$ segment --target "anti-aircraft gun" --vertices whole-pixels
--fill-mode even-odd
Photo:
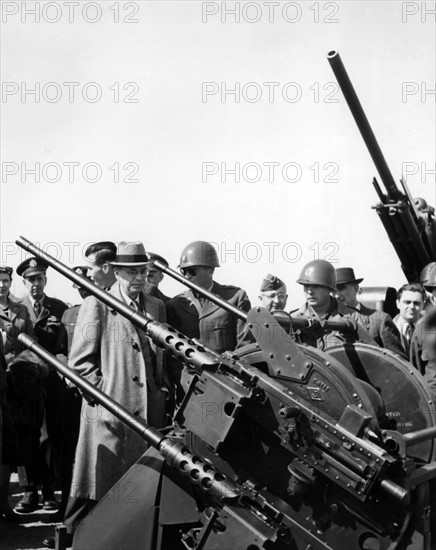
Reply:
[[[403,179],[400,180],[403,190],[399,189],[392,175],[349,77],[337,51],[330,51],[327,57],[358,127],[376,167],[387,193],[383,192],[376,178],[373,179],[373,184],[381,202],[374,207],[400,260],[402,268],[407,280],[411,282],[419,281],[421,270],[429,263],[436,260],[436,236],[434,219],[428,220],[421,216],[416,207],[406,183]]]
[[[247,323],[255,327],[256,343],[236,351],[218,355],[168,325],[151,320],[100,289],[21,237],[16,243],[48,262],[51,266],[127,318],[182,364],[186,374],[186,396],[175,415],[176,427],[165,436],[149,428],[69,370],[24,336],[21,341],[146,438],[152,447],[117,483],[117,488],[107,494],[81,524],[74,538],[73,548],[99,550],[142,548],[146,550],[349,550],[428,550],[432,548],[431,483],[436,475],[434,438],[436,433],[435,409],[418,373],[411,366],[393,353],[361,344],[338,346],[327,353],[295,343],[266,309],[254,308],[247,315]],[[117,497],[125,486],[133,490],[128,500]]]

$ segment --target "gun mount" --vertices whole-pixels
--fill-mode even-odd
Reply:
[[[99,403],[121,413],[127,424],[147,438],[152,448],[119,480],[118,488],[136,487],[136,500],[127,502],[108,493],[78,528],[73,548],[100,550],[134,548],[184,550],[290,550],[370,550],[426,550],[431,548],[430,486],[436,476],[436,464],[434,460],[435,410],[418,373],[394,354],[364,344],[339,346],[329,354],[295,343],[266,310],[254,307],[246,318],[260,327],[255,345],[218,355],[165,324],[153,321],[123,304],[22,238],[17,242],[129,319],[185,366],[187,394],[175,415],[175,429],[165,437],[132,419],[128,412],[71,376],[72,372],[26,338],[23,340],[31,349],[92,395]]]
[[[404,193],[399,189],[392,175],[360,102],[338,52],[332,51],[328,53],[327,58],[340,86],[352,114],[387,192],[383,193],[376,179],[373,179],[373,185],[381,202],[375,206],[376,211],[400,260],[403,271],[409,282],[417,282],[421,271],[427,264],[436,259],[436,238],[434,225],[426,223],[417,211],[405,181],[400,180]]]

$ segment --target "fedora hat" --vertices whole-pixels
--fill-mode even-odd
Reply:
[[[336,278],[337,280],[336,285],[340,285],[352,283],[359,284],[365,279],[361,278],[356,279],[353,268],[346,267],[342,268],[336,268]]]
[[[148,264],[149,260],[144,247],[143,243],[139,241],[131,242],[126,241],[122,241],[118,244],[116,256],[115,261],[107,262],[115,266],[138,266]]]

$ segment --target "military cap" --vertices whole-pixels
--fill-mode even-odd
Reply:
[[[261,284],[260,290],[261,292],[278,290],[279,289],[283,287],[285,287],[285,283],[280,279],[276,276],[271,274],[267,274],[263,280]]]
[[[47,262],[39,258],[31,257],[19,264],[16,270],[17,274],[25,278],[28,277],[43,273],[45,273],[49,266]]]
[[[165,266],[169,267],[169,264],[167,260],[158,254],[151,252],[147,251],[146,253],[149,261],[150,263],[154,263],[154,261],[158,261],[165,265]]]
[[[353,268],[346,267],[342,268],[336,268],[336,280],[337,278],[336,285],[342,285],[352,283],[359,284],[365,279],[361,278],[356,278],[354,272]]]
[[[75,273],[84,277],[89,280],[91,280],[91,278],[87,275],[88,267],[86,266],[76,266],[71,269],[75,272]],[[78,286],[75,282],[73,285],[73,288],[79,288],[79,284]]]

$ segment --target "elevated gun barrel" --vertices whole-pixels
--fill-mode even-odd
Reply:
[[[349,77],[338,52],[334,51],[330,51],[327,55],[328,60],[340,86],[349,107],[370,154],[386,188],[390,199],[397,200],[404,198],[404,196],[399,190],[389,168],[372,129]]]

